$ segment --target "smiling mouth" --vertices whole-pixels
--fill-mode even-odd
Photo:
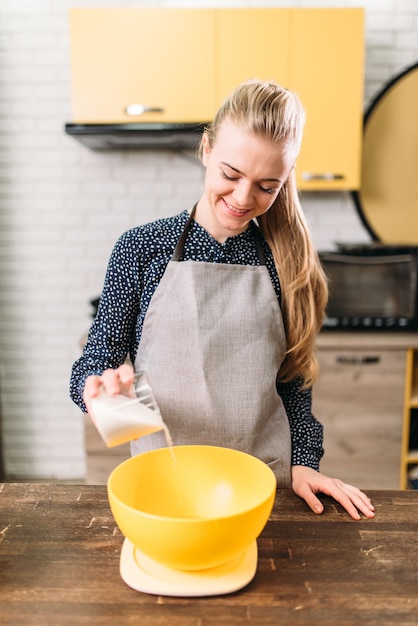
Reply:
[[[243,209],[238,209],[230,204],[224,200],[223,200],[228,210],[238,215],[245,215],[249,213],[250,211],[250,209],[246,209],[242,210]]]

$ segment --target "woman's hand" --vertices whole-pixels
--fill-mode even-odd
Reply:
[[[132,386],[134,378],[134,371],[131,365],[126,363],[115,369],[106,369],[101,376],[92,375],[86,378],[83,397],[87,410],[93,421],[95,422],[93,413],[91,407],[91,400],[99,395],[100,389],[105,389],[109,396],[113,396],[119,394],[134,397],[133,387]]]
[[[323,475],[309,467],[298,465],[292,466],[292,488],[299,497],[303,498],[314,513],[321,514],[324,509],[323,505],[315,494],[322,493],[332,497],[343,506],[352,518],[356,520],[361,519],[359,511],[368,518],[374,517],[374,508],[368,496],[354,486],[345,483],[338,479],[331,478]]]

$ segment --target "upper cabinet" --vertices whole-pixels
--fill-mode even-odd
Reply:
[[[210,120],[216,107],[214,73],[215,41],[214,21],[215,13],[212,9],[190,10],[147,8],[70,9],[70,18],[73,118],[73,123],[85,123],[176,122],[200,122]]]
[[[288,86],[290,77],[290,17],[291,11],[287,9],[264,9],[224,9],[217,11],[217,37],[216,48],[218,52],[218,61],[215,74],[218,91],[218,101],[220,102],[240,83],[250,78],[258,78],[262,80],[274,79],[283,86]]]
[[[307,113],[307,120],[302,149],[296,168],[298,187],[303,190],[356,189],[360,186],[364,67],[364,9],[251,8],[222,9],[120,8],[87,9],[70,9],[73,125],[111,124],[136,125],[145,123],[157,126],[203,123],[210,121],[221,102],[238,83],[249,78],[273,79],[299,93]]]
[[[291,65],[289,85],[299,94],[306,108],[307,118],[302,149],[297,166],[298,185],[304,189],[328,188],[333,189],[355,189],[360,188],[362,131],[363,123],[364,45],[364,13],[362,9],[296,9],[291,12]]]

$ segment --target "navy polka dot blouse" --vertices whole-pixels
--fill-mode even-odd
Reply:
[[[86,377],[93,374],[100,375],[106,368],[117,368],[129,357],[134,362],[141,335],[144,320],[151,298],[162,277],[189,216],[186,210],[176,216],[160,220],[134,228],[124,233],[117,242],[110,257],[97,314],[92,324],[82,356],[73,364],[70,388],[71,399],[83,410],[87,410],[81,398]],[[282,399],[289,419],[292,441],[292,465],[308,465],[319,470],[319,462],[322,455],[323,428],[311,412],[312,397],[311,390],[300,390],[301,380],[296,380],[289,383],[278,384],[278,392]],[[182,259],[218,263],[258,265],[259,261],[255,241],[254,230],[256,226],[253,222],[245,232],[219,243],[197,222],[193,221],[184,248]],[[266,266],[269,272],[276,295],[280,304],[280,286],[271,251],[264,239],[262,243]]]

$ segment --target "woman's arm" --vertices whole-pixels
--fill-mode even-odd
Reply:
[[[139,308],[140,287],[139,266],[139,260],[132,242],[133,233],[125,233],[118,241],[113,250],[109,261],[103,288],[97,313],[89,332],[87,342],[80,358],[73,364],[70,385],[70,395],[73,400],[83,411],[87,411],[84,395],[84,390],[87,379],[91,378],[88,384],[89,395],[94,394],[101,383],[99,379],[105,371],[117,369],[125,362],[127,355],[131,353],[136,343],[135,331]]]
[[[312,413],[312,388],[302,389],[302,379],[296,379],[286,383],[277,383],[277,389],[278,393],[282,400],[288,417],[292,442],[291,461],[292,465],[303,465],[318,470],[321,459],[324,453],[323,446],[323,428],[321,423],[316,419]]]

